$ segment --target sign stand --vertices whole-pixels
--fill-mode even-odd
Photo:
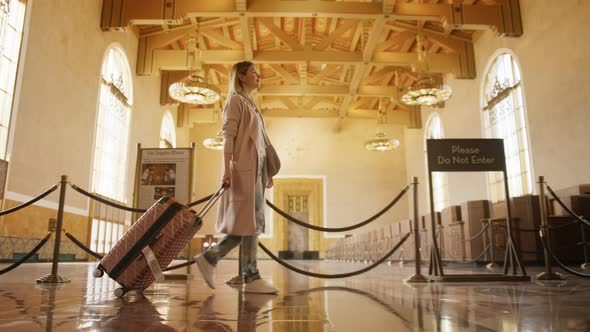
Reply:
[[[510,199],[503,140],[499,139],[428,139],[427,144],[429,185],[432,246],[429,270],[433,281],[452,282],[512,281],[530,281],[530,277],[526,273],[514,245],[512,234],[512,212],[510,204]],[[485,172],[487,171],[502,171],[504,179],[507,214],[507,239],[503,274],[463,274],[445,275],[436,237],[432,177],[432,172]],[[512,275],[508,274],[512,268]],[[517,275],[517,269],[521,274]]]

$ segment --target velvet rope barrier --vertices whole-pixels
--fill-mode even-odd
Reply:
[[[281,210],[273,204],[270,201],[266,200],[267,205],[280,215],[290,221],[301,226],[318,231],[327,232],[343,232],[352,230],[366,225],[378,218],[386,212],[392,207],[406,194],[410,187],[410,185],[408,185],[383,209],[373,216],[366,220],[357,224],[345,227],[335,228],[328,228],[312,225],[303,221],[297,219],[291,216],[287,213]]]
[[[102,259],[104,257],[103,256],[93,251],[76,238],[71,234],[65,230],[64,231],[65,235],[75,244],[87,253],[98,259]]]
[[[59,186],[59,184],[56,184],[43,193],[29,201],[12,208],[2,211],[0,211],[0,216],[6,215],[15,212],[32,204],[33,204],[38,201],[47,196],[57,189]]]
[[[385,261],[399,249],[411,234],[412,233],[407,233],[387,254],[377,261],[369,266],[365,268],[359,270],[346,273],[336,274],[325,274],[315,273],[303,270],[293,266],[287,263],[283,260],[274,255],[274,254],[261,243],[259,243],[259,247],[268,255],[274,260],[280,264],[288,269],[301,274],[317,278],[329,279],[344,278],[353,276],[361,274],[373,269]]]
[[[543,234],[544,230],[540,230],[539,233],[541,240],[542,244],[547,251],[551,256],[556,263],[565,271],[573,275],[583,278],[590,278],[590,274],[587,274],[581,273],[572,269],[568,267],[559,260],[552,251],[547,243],[545,235]]]
[[[470,242],[474,240],[480,236],[489,228],[490,224],[486,224],[482,230],[472,237],[468,239],[463,240],[463,242]]]
[[[581,216],[578,215],[563,203],[559,197],[558,197],[548,184],[546,186],[549,192],[562,208],[566,211],[573,217],[577,219],[578,221],[590,226],[590,222],[585,219]]]
[[[459,260],[448,252],[444,247],[441,248],[447,255],[453,259],[452,261],[453,263],[464,264],[471,264],[476,262],[481,258],[491,249],[491,245],[489,244],[488,244],[481,254],[475,258],[467,261]]]
[[[130,212],[139,213],[143,213],[148,210],[144,209],[129,207],[119,204],[115,203],[103,198],[93,194],[73,184],[70,184],[71,187],[83,195],[102,203],[116,208]],[[196,201],[186,204],[189,208],[202,203],[209,200],[215,194],[211,194]]]
[[[47,234],[32,250],[16,262],[9,266],[1,270],[0,271],[0,275],[1,275],[10,271],[14,269],[23,263],[27,260],[39,250],[49,239],[50,238],[53,231],[51,231],[47,233]]]

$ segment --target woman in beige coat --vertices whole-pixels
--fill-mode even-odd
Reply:
[[[211,288],[215,288],[215,267],[218,261],[234,248],[240,245],[241,282],[243,291],[249,293],[277,293],[278,289],[268,282],[262,279],[257,269],[256,254],[258,243],[258,235],[264,232],[264,187],[271,188],[274,180],[266,175],[265,163],[267,139],[262,116],[252,99],[252,92],[260,86],[260,77],[253,63],[245,61],[234,64],[231,71],[228,96],[223,112],[223,131],[224,143],[223,170],[223,182],[230,186],[220,200],[216,231],[228,234],[223,239],[203,253],[194,257],[204,279]]]

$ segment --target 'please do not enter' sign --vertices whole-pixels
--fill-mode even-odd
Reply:
[[[427,142],[428,167],[430,172],[471,172],[494,171],[505,171],[505,159],[503,141],[502,139],[428,139]]]

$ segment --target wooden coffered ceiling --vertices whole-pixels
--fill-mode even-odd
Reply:
[[[493,29],[501,36],[517,37],[523,34],[518,0],[383,0],[372,1],[352,0],[341,1],[324,0],[104,0],[100,27],[105,31],[119,31],[129,28],[136,32],[139,39],[136,74],[141,75],[161,75],[162,84],[160,101],[163,105],[173,103],[166,92],[169,85],[187,75],[193,54],[186,49],[189,36],[196,36],[209,82],[226,92],[229,69],[233,63],[244,60],[254,61],[263,75],[262,86],[257,92],[258,103],[266,116],[293,117],[376,118],[381,104],[392,120],[412,126],[418,125],[416,110],[399,103],[399,96],[415,82],[418,59],[416,36],[420,29],[423,33],[429,72],[435,75],[451,74],[460,79],[475,79],[475,67],[472,36],[475,30]],[[219,103],[212,108],[222,107]]]

